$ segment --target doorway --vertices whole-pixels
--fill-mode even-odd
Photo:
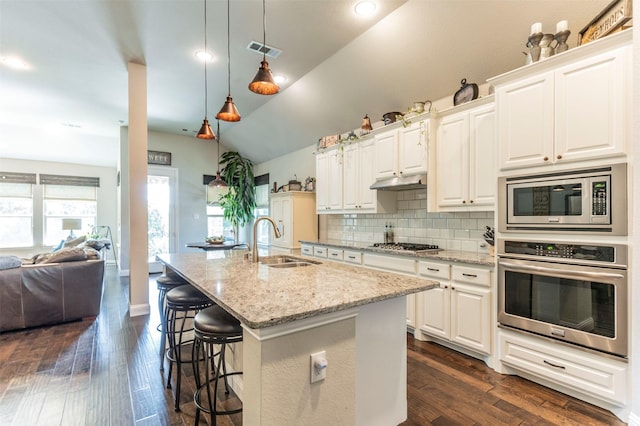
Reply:
[[[148,252],[149,274],[162,273],[162,264],[156,260],[156,255],[163,253],[175,252],[175,248],[177,237],[176,219],[177,215],[177,169],[164,167],[149,166],[147,181],[148,205]]]

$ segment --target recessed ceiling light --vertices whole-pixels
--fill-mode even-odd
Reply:
[[[196,51],[195,54],[196,58],[204,62],[209,62],[213,61],[214,57],[213,56],[210,52],[204,51]]]
[[[275,82],[278,84],[282,84],[286,82],[287,80],[287,78],[283,75],[274,75],[273,77]]]
[[[362,16],[372,16],[376,9],[376,5],[374,1],[371,1],[367,0],[365,1],[361,1],[356,4],[354,9],[356,14]]]
[[[15,56],[8,56],[6,57],[1,57],[0,60],[1,63],[6,66],[13,69],[23,70],[27,70],[31,68],[30,67],[26,62],[19,58]]]

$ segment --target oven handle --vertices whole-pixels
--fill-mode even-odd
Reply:
[[[499,265],[516,271],[527,271],[552,274],[553,275],[565,275],[569,277],[597,279],[624,279],[624,275],[617,273],[578,271],[576,270],[568,272],[561,269],[551,268],[540,266],[527,265],[510,263],[500,260]]]

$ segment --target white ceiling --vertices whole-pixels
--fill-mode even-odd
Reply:
[[[231,5],[231,93],[243,119],[238,123],[222,123],[222,143],[259,163],[314,144],[321,136],[345,132],[358,127],[365,113],[376,122],[387,111],[404,111],[415,101],[453,96],[462,78],[481,84],[488,78],[524,65],[524,47],[532,22],[542,22],[544,31],[554,33],[556,22],[567,19],[571,30],[570,47],[576,47],[577,33],[611,1],[607,0],[379,0],[376,16],[364,19],[352,14],[356,0],[267,0],[267,44],[284,51],[278,58],[268,59],[273,72],[289,77],[277,96],[259,96],[246,89],[260,64],[261,56],[245,48],[251,40],[262,41],[262,2],[258,0],[232,0]],[[0,63],[0,157],[57,161],[116,166],[120,126],[127,123],[127,61],[147,64],[148,122],[150,130],[193,136],[204,117],[204,66],[194,58],[194,52],[204,47],[203,0],[0,0],[0,58],[17,55],[31,67],[27,70],[14,70]],[[208,47],[218,58],[208,66],[208,113],[211,123],[227,96],[226,25],[226,0],[208,0]]]

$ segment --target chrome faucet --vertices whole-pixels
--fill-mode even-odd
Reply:
[[[259,216],[254,223],[253,232],[252,255],[252,262],[257,263],[259,259],[258,254],[256,233],[257,235],[257,226],[260,221],[265,220],[269,221],[272,225],[274,229],[276,239],[277,238],[281,238],[282,235],[275,221],[271,217],[267,216]]]

